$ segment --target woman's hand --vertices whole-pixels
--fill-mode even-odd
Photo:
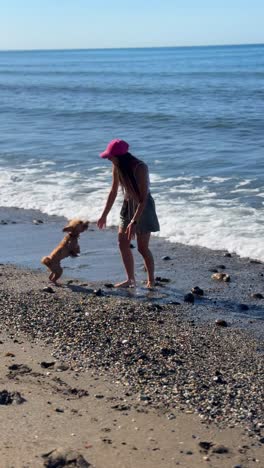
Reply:
[[[99,229],[102,229],[106,227],[106,221],[107,217],[103,215],[102,215],[97,222],[97,225]]]
[[[136,227],[135,223],[132,222],[131,221],[127,227],[126,232],[125,232],[129,241],[130,241],[135,238],[136,231]]]

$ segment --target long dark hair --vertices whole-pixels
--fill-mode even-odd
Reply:
[[[116,166],[118,172],[119,180],[123,190],[126,191],[129,196],[139,202],[140,196],[140,192],[134,173],[135,165],[141,161],[129,153],[125,153],[127,154],[118,157],[118,162]]]

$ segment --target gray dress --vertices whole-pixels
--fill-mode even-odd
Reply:
[[[142,213],[136,225],[136,234],[143,234],[151,232],[156,232],[160,230],[158,218],[156,212],[155,204],[154,200],[149,190],[147,197],[146,203]],[[134,199],[131,199],[126,193],[123,203],[120,214],[120,223],[119,227],[125,231],[128,225],[132,219],[134,215],[138,205]],[[143,162],[139,162],[134,170],[134,175],[139,165],[144,164]]]

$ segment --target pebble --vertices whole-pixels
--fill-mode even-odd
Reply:
[[[216,319],[215,321],[215,325],[221,327],[227,327],[228,325],[226,321],[222,319]]]
[[[264,298],[263,294],[259,293],[254,293],[250,296],[254,299],[263,299]]]
[[[151,397],[149,395],[141,394],[140,393],[139,400],[142,401],[151,401]]]
[[[229,449],[226,447],[222,445],[218,445],[220,446],[215,446],[212,450],[213,453],[222,454],[224,454],[229,453]]]
[[[155,281],[161,282],[164,283],[169,283],[171,280],[170,279],[157,276],[155,279]]]
[[[212,446],[213,446],[212,442],[204,441],[200,441],[198,444],[198,445],[201,449],[205,451],[209,451]]]
[[[54,365],[54,370],[58,371],[56,372],[60,372],[67,371],[69,369],[69,365],[67,363],[63,362],[56,362]]]
[[[41,290],[44,292],[50,293],[54,293],[55,292],[53,288],[49,286],[45,287]]]
[[[19,392],[10,392],[6,390],[2,390],[1,392],[0,390],[0,405],[8,405],[15,404],[19,405],[27,401],[26,400]]]
[[[80,454],[76,451],[59,448],[49,452],[45,454],[42,454],[42,458],[44,458],[44,467],[49,468],[55,468],[67,466],[73,466],[77,468],[92,468],[92,465]]]
[[[102,289],[98,288],[100,289],[95,289],[93,292],[94,295],[99,297],[102,296],[103,296],[103,292]]]
[[[167,255],[165,256],[164,257],[163,255],[162,260],[167,261],[167,260],[171,260],[171,257]]]
[[[184,302],[185,302],[189,303],[194,304],[194,295],[191,293],[187,293],[184,297]]]
[[[43,224],[43,220],[39,219],[33,219],[32,223],[36,225]]]
[[[229,275],[225,273],[214,273],[211,277],[212,279],[220,281],[229,282],[230,282],[230,279],[231,281],[230,275]]]
[[[42,368],[47,368],[54,367],[55,363],[55,361],[50,362],[44,361],[43,360],[40,364]]]
[[[204,294],[204,291],[198,286],[196,286],[192,288],[191,292],[196,295],[201,296],[205,295]]]
[[[244,311],[245,311],[249,310],[249,306],[245,304],[239,304],[238,306],[239,310]]]

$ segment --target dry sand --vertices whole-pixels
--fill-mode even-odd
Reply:
[[[125,468],[136,467],[140,468],[181,466],[186,467],[233,467],[237,465],[245,467],[261,466],[260,461],[264,454],[264,450],[254,438],[250,438],[239,428],[219,430],[214,424],[210,425],[202,424],[198,416],[173,410],[174,418],[169,420],[170,412],[157,411],[141,408],[140,412],[133,408],[121,411],[113,408],[119,404],[129,407],[135,396],[126,397],[122,387],[101,373],[90,371],[78,373],[70,370],[60,371],[42,368],[39,363],[55,361],[47,347],[30,343],[23,338],[16,339],[1,335],[1,362],[0,379],[1,389],[6,389],[10,392],[19,392],[27,400],[22,404],[0,405],[1,419],[1,468],[44,467],[43,455],[57,448],[77,451],[90,463],[97,468],[108,467]],[[10,378],[8,367],[16,363],[28,366],[30,371]],[[211,442],[213,446],[208,453],[199,447],[201,441]],[[228,447],[228,453],[220,454],[213,453],[213,449],[220,446]],[[87,390],[88,395],[81,396],[75,395],[72,389]]]

